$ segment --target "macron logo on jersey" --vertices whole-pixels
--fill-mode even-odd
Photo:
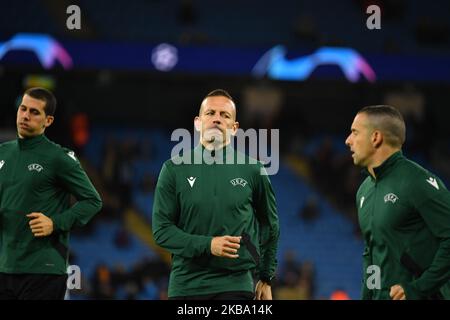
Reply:
[[[187,180],[189,184],[191,187],[192,188],[196,180],[196,177],[189,177],[191,178],[187,178]]]
[[[4,159],[3,161],[2,159],[0,162],[0,169],[2,169],[2,168],[5,163]]]
[[[68,152],[67,155],[73,159],[75,161],[77,161],[77,157],[76,159],[74,152],[72,151]]]
[[[426,181],[431,185],[438,190],[439,190],[439,186],[436,179],[432,177],[429,177]]]
[[[365,199],[364,195],[362,198],[361,196],[360,203],[360,208],[362,208],[363,204],[365,200]]]
[[[35,163],[33,164],[28,165],[28,170],[30,171],[34,171],[41,172],[43,169],[44,168],[40,165]]]

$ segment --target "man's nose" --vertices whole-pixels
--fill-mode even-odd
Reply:
[[[215,116],[214,120],[213,118],[213,123],[216,124],[220,125],[222,123],[220,117],[221,116]]]
[[[21,113],[21,118],[24,120],[29,120],[29,112],[27,111],[25,111]]]
[[[345,139],[345,144],[348,146],[350,146],[350,135],[349,137],[347,137],[346,141]]]

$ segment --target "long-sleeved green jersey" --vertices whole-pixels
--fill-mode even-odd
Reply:
[[[73,152],[50,141],[43,135],[31,138],[14,140],[0,145],[0,272],[12,274],[22,273],[41,274],[67,274],[69,231],[75,226],[81,226],[87,223],[100,209],[102,205],[100,197],[87,176]],[[32,212],[40,212],[52,219],[54,229],[51,235],[44,237],[34,237],[29,225],[30,218],[25,216]],[[70,207],[70,195],[74,196],[78,201]]]
[[[360,225],[365,243],[365,249],[363,254],[364,272],[362,291],[362,299],[390,299],[389,295],[391,286],[399,284],[404,288],[406,299],[427,299],[435,297],[449,298],[450,270],[450,194],[440,179],[417,164],[404,157],[400,150],[374,170],[376,179],[369,175],[357,191],[357,205]]]
[[[227,157],[234,158],[235,164],[212,162],[219,157],[199,146],[187,156],[183,155],[184,159],[191,159],[204,153],[204,162],[200,164],[175,164],[181,162],[179,157],[166,161],[163,166],[157,184],[153,209],[153,234],[156,242],[171,253],[173,257],[169,286],[169,297],[199,295],[233,291],[253,291],[253,270],[262,279],[271,279],[275,273],[277,245],[279,234],[279,226],[274,193],[268,176],[260,174],[264,168],[261,163],[249,164],[249,158],[227,146],[222,155],[222,162]],[[241,246],[238,252],[239,258],[233,259],[213,256],[210,249],[213,236],[242,236]],[[238,160],[247,164],[236,164]]]

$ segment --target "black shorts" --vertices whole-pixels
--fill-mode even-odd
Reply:
[[[10,274],[0,273],[0,300],[63,300],[65,296],[67,285],[67,275],[28,274]]]
[[[254,298],[254,294],[253,292],[241,291],[233,291],[229,292],[224,292],[204,295],[190,296],[184,296],[170,297],[169,300],[253,300]]]

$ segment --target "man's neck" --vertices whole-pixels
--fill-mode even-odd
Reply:
[[[18,138],[23,140],[28,139],[36,138],[37,137],[42,135],[42,133],[39,134],[31,136],[24,136],[20,134],[18,134]]]
[[[374,168],[376,168],[380,166],[389,158],[395,153],[401,150],[399,149],[401,148],[387,147],[383,147],[385,148],[380,148],[374,155],[371,162],[367,167],[368,172],[372,175],[372,177],[376,178],[375,171],[374,173]]]
[[[213,150],[219,150],[225,147],[230,144],[230,141],[223,143],[215,143],[213,142],[209,143],[205,141],[202,140],[201,143],[205,149],[212,151]]]

